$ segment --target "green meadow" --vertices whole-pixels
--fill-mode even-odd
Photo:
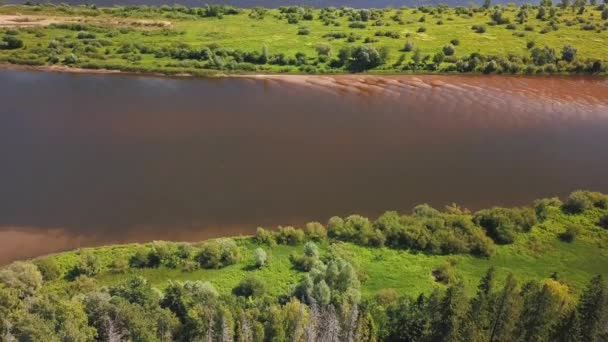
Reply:
[[[53,5],[0,7],[0,16],[20,15],[16,22],[3,20],[0,36],[17,38],[23,45],[0,49],[0,62],[33,65],[56,65],[96,69],[101,68],[143,72],[209,74],[240,73],[335,73],[358,72],[383,73],[506,73],[515,74],[556,73],[605,73],[608,51],[605,47],[608,40],[608,10],[605,5],[561,7],[557,5],[549,7],[507,5],[487,8],[477,7],[430,7],[364,10],[341,8],[316,9],[295,7],[275,9],[237,9],[226,7],[190,9],[183,7],[119,7],[105,8]]]

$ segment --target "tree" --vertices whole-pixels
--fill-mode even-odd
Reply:
[[[321,305],[327,305],[330,303],[331,297],[331,291],[325,280],[321,280],[321,281],[314,285],[313,291],[313,295],[317,302]]]
[[[43,278],[37,267],[33,264],[28,262],[22,262],[18,261],[13,263],[4,269],[0,271],[0,282],[9,287],[17,290],[22,298],[34,295],[42,286],[43,282]]]
[[[267,263],[267,255],[263,248],[257,248],[254,253],[254,263],[257,268],[261,268],[265,266]]]
[[[521,307],[521,298],[519,295],[517,282],[515,278],[512,274],[509,274],[501,291],[492,310],[491,325],[489,335],[489,341],[508,341],[512,338],[516,323],[519,318]]]
[[[606,283],[600,274],[592,279],[584,291],[580,299],[577,307],[577,311],[580,318],[580,328],[583,341],[604,341],[608,338],[606,328],[608,325],[608,291]]]
[[[315,241],[321,241],[326,239],[327,237],[327,231],[323,225],[321,223],[317,222],[310,222],[306,224],[305,228],[305,232],[307,236],[311,239]],[[330,51],[325,54],[325,55],[329,55]]]
[[[602,19],[604,20],[608,20],[608,6],[606,6],[603,10],[601,14]]]
[[[449,287],[444,297],[439,304],[439,311],[437,316],[431,327],[431,336],[433,341],[463,341],[462,330],[466,317],[468,300],[465,293],[464,283],[460,282],[456,284]]]
[[[23,41],[18,38],[11,35],[5,35],[0,42],[0,50],[3,49],[16,49],[20,48],[24,46]]]
[[[319,254],[319,252],[318,248],[316,244],[312,242],[307,242],[304,246],[304,255],[308,257],[314,258],[318,258]]]
[[[576,55],[577,51],[578,50],[570,45],[567,45],[563,47],[562,52],[562,59],[568,62],[572,62],[574,59]]]
[[[384,63],[384,61],[381,56],[379,52],[373,46],[366,45],[355,48],[352,54],[352,60],[349,66],[352,71],[362,71],[374,68]]]
[[[263,281],[257,277],[253,276],[248,276],[242,280],[233,290],[233,294],[237,296],[250,297],[258,297],[262,295],[266,292],[266,287]]]
[[[485,9],[489,9],[491,6],[491,0],[484,0],[484,3],[482,7]]]
[[[485,276],[481,279],[476,296],[472,301],[467,315],[467,319],[465,323],[464,335],[467,341],[488,341],[491,328],[493,308],[496,303],[495,285],[496,279],[495,270],[492,266],[487,272]]]
[[[35,262],[35,264],[42,275],[45,281],[53,281],[61,276],[61,270],[53,258],[45,258]]]
[[[454,54],[455,50],[455,49],[454,45],[450,44],[446,45],[445,45],[442,50],[445,55],[448,56],[452,56]]]
[[[402,49],[406,52],[409,52],[413,50],[414,45],[413,44],[410,40],[407,40],[404,46],[404,49]]]

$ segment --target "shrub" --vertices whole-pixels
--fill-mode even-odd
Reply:
[[[146,248],[140,247],[142,248],[138,248],[134,255],[130,258],[129,263],[131,267],[138,268],[150,267],[151,265],[149,258],[150,254],[149,250]]]
[[[96,35],[93,33],[92,33],[85,31],[80,31],[79,33],[78,31],[77,38],[80,39],[96,39]]]
[[[571,226],[566,227],[565,231],[559,234],[559,239],[565,242],[573,242],[576,238],[578,234],[582,231],[581,227],[573,225],[569,225]]]
[[[0,42],[0,49],[16,49],[21,48],[24,46],[23,41],[18,38],[15,37],[10,35],[5,35]]]
[[[486,27],[483,25],[473,25],[472,28],[476,33],[485,33],[486,31]]]
[[[256,234],[254,238],[257,243],[259,244],[263,244],[267,245],[272,248],[273,247],[277,244],[274,233],[265,229],[261,227],[257,227]]]
[[[550,198],[536,200],[534,203],[534,207],[537,218],[541,221],[547,219],[549,212],[549,207],[553,207],[560,208],[563,204],[558,197]]]
[[[318,55],[323,56],[330,56],[331,54],[331,46],[328,44],[321,44],[323,43],[315,45],[315,50],[316,50]]]
[[[446,45],[445,45],[442,50],[444,55],[446,56],[450,56],[454,55],[455,49],[454,45],[450,44]]]
[[[362,29],[366,28],[366,24],[363,22],[357,21],[349,24],[349,27],[352,28],[358,29]]]
[[[495,207],[495,208],[481,210],[474,215],[474,222],[486,230],[489,237],[499,244],[509,244],[514,242],[516,232],[528,232],[537,221],[535,212],[529,208],[513,208],[511,209]]]
[[[571,214],[578,214],[582,213],[591,208],[597,203],[598,205],[602,205],[603,201],[602,202],[601,196],[597,196],[597,193],[590,193],[592,192],[578,190],[570,194],[567,200],[563,205],[564,212]]]
[[[404,46],[404,50],[405,52],[409,52],[413,50],[414,45],[413,44],[409,39],[408,42],[407,40]]]
[[[424,27],[419,27],[417,31],[419,33],[427,32],[426,31],[426,27],[422,26]]]
[[[79,59],[78,56],[73,53],[71,53],[65,57],[63,62],[68,65],[73,64],[74,64],[78,63]]]
[[[127,259],[123,258],[117,258],[111,263],[110,267],[110,271],[117,274],[124,273],[129,269],[129,262]]]
[[[62,272],[57,264],[54,259],[50,258],[43,258],[45,259],[39,260],[34,263],[42,275],[44,281],[53,281],[61,276]]]
[[[366,45],[355,48],[352,53],[352,60],[349,66],[351,70],[356,71],[362,71],[374,68],[384,63],[383,59],[379,52],[373,46]]]
[[[298,35],[309,35],[311,31],[310,30],[308,27],[300,27],[298,30]]]
[[[598,223],[598,227],[599,226],[605,229],[608,229],[608,215],[605,215],[601,217]]]
[[[239,249],[233,239],[221,239],[219,240],[212,241],[205,243],[196,257],[196,259],[202,268],[221,268],[238,262],[239,256]]]
[[[534,64],[538,66],[542,66],[546,64],[550,64],[555,63],[556,59],[555,50],[546,46],[543,48],[533,48],[531,51],[531,57]]]
[[[528,41],[526,45],[527,49],[531,49],[535,47],[535,42],[533,41]]]
[[[460,43],[459,39],[453,39],[449,42],[454,46],[459,46],[460,44]]]
[[[258,268],[260,268],[266,266],[268,260],[267,253],[261,248],[257,248],[254,253],[254,265]]]
[[[562,59],[568,62],[573,62],[577,52],[577,51],[578,50],[570,45],[567,45],[563,47],[562,52]]]
[[[451,264],[446,261],[433,270],[432,273],[433,276],[436,281],[444,284],[448,284],[453,283],[456,279],[455,273],[453,268]]]
[[[307,242],[304,246],[304,255],[308,257],[318,258],[319,256],[319,252],[318,248],[316,244],[312,242]]]
[[[266,292],[266,288],[264,282],[258,278],[253,276],[250,276],[243,279],[233,290],[233,294],[237,296],[248,297],[260,297]]]
[[[304,240],[305,235],[303,231],[290,226],[285,227],[279,227],[279,230],[276,239],[279,244],[294,245],[301,244]]]
[[[42,287],[43,281],[43,276],[35,265],[31,263],[18,261],[11,264],[0,271],[0,284],[3,284],[8,287],[19,291],[20,297],[24,297],[33,295]]]
[[[91,253],[83,253],[80,257],[78,265],[76,267],[76,275],[85,275],[89,277],[93,277],[101,272],[101,264],[97,257]]]
[[[327,231],[326,229],[321,223],[317,222],[310,222],[306,224],[305,228],[305,232],[309,239],[311,239],[317,241],[321,241],[326,239],[327,237]]]

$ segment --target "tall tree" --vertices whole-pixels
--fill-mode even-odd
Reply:
[[[513,275],[509,274],[505,280],[505,284],[495,303],[491,320],[491,325],[489,341],[511,341],[515,327],[515,324],[520,314],[521,308],[521,298],[519,294],[517,281]]]
[[[596,341],[606,341],[608,338],[608,291],[606,283],[600,274],[591,280],[580,299],[577,309],[580,319],[580,323],[582,340],[591,342]]]
[[[495,270],[492,266],[487,272],[480,282],[476,297],[472,300],[465,324],[464,331],[464,335],[467,341],[488,341],[490,335],[492,318],[494,309],[494,303],[496,302],[495,283]]]
[[[468,300],[465,293],[464,285],[461,281],[450,287],[449,287],[439,306],[440,311],[438,315],[439,319],[434,321],[431,328],[431,339],[435,341],[464,341],[463,330],[463,325],[466,318]]]

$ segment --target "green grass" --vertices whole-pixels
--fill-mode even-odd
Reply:
[[[474,13],[472,17],[457,14],[454,9],[435,15],[422,13],[415,9],[386,9],[381,20],[389,26],[372,26],[372,21],[367,22],[367,27],[362,29],[352,29],[346,16],[336,19],[340,26],[326,25],[319,19],[320,10],[314,9],[314,20],[302,20],[297,24],[288,24],[286,19],[276,10],[272,10],[262,19],[253,19],[249,17],[250,10],[243,10],[237,15],[226,15],[221,18],[205,18],[188,14],[139,9],[127,11],[58,6],[0,6],[0,14],[15,14],[70,17],[83,23],[101,27],[107,30],[98,34],[99,38],[111,40],[111,46],[100,48],[98,53],[85,53],[76,49],[80,61],[75,65],[93,68],[109,67],[125,70],[157,71],[170,73],[183,72],[230,72],[227,68],[211,71],[209,66],[183,63],[179,66],[167,66],[180,62],[169,57],[156,58],[153,54],[135,54],[139,60],[128,60],[117,51],[124,43],[139,43],[155,49],[173,47],[182,42],[197,50],[214,43],[225,49],[239,49],[245,51],[261,51],[265,46],[270,54],[283,53],[292,58],[298,52],[305,53],[313,64],[317,54],[315,48],[318,43],[330,44],[334,57],[342,47],[363,45],[364,38],[378,39],[371,45],[388,48],[389,53],[386,63],[372,71],[376,73],[392,73],[403,72],[402,67],[392,65],[405,53],[405,64],[412,59],[413,52],[406,53],[402,51],[405,42],[409,39],[422,54],[433,56],[453,39],[459,39],[460,45],[456,47],[455,59],[478,52],[484,55],[528,57],[530,53],[526,46],[529,41],[535,42],[538,47],[548,46],[555,49],[559,58],[564,45],[573,45],[578,51],[577,58],[582,61],[588,59],[608,60],[608,51],[605,47],[608,40],[608,21],[601,19],[601,12],[589,5],[581,16],[570,9],[557,9],[558,30],[540,34],[541,29],[549,26],[549,21],[536,20],[537,9],[530,9],[528,20],[523,24],[516,24],[516,30],[508,30],[505,25],[489,26],[490,11]],[[64,37],[68,42],[78,42],[75,31],[46,27],[23,31],[18,35],[25,43],[25,48],[17,50],[0,50],[0,60],[25,63],[47,64],[48,51],[44,51],[51,40]],[[303,71],[295,66],[281,66],[265,64],[257,66],[256,72],[282,72],[297,73]],[[131,22],[141,19],[172,22],[170,29],[134,26]],[[322,37],[330,32],[354,33],[360,38],[351,44],[344,39],[330,39]],[[326,63],[319,63],[314,70],[319,73],[338,73],[346,70],[329,67]],[[568,27],[567,22],[578,20],[595,24],[600,30],[584,31],[580,22]],[[504,15],[514,24],[519,7],[506,6]],[[376,31],[393,31],[401,34],[399,39],[373,36]],[[131,27],[130,31],[109,38],[104,36],[105,32],[118,31],[118,27]],[[487,33],[477,34],[471,29],[471,25],[486,25]],[[300,26],[306,26],[310,31],[310,35],[297,35]],[[390,18],[397,13],[404,23],[400,24]],[[61,60],[71,53],[70,49],[64,49]],[[527,24],[535,28],[532,32],[523,29]],[[426,32],[418,33],[418,28],[426,27]],[[426,16],[426,22],[418,22],[422,16]],[[515,32],[522,33],[522,37],[514,36]],[[421,68],[418,72],[430,72]],[[444,24],[438,25],[440,19]]]
[[[606,214],[608,210],[592,209],[581,215],[565,215],[557,208],[551,208],[549,219],[537,225],[528,233],[519,233],[514,244],[497,247],[497,253],[489,258],[481,258],[468,255],[431,255],[387,248],[370,248],[342,242],[320,244],[321,254],[332,252],[351,262],[359,272],[363,295],[370,296],[385,288],[392,288],[401,294],[416,295],[429,292],[436,288],[445,288],[446,285],[436,282],[431,273],[438,266],[447,262],[453,265],[456,277],[464,282],[469,293],[474,294],[478,282],[489,267],[494,266],[503,279],[509,273],[514,273],[521,281],[546,279],[555,272],[571,289],[572,293],[579,293],[592,276],[600,274],[608,278],[608,231],[595,225],[600,216]],[[145,269],[132,269],[122,274],[114,274],[107,268],[116,258],[129,258],[141,246],[136,244],[83,249],[50,256],[66,273],[77,264],[81,253],[86,252],[95,254],[101,262],[104,270],[96,279],[100,285],[112,285],[134,275],[140,275],[148,279],[155,287],[162,289],[172,280],[197,280],[210,281],[221,293],[229,293],[246,275],[257,275],[267,283],[269,294],[276,295],[287,293],[297,282],[303,274],[292,267],[289,257],[291,253],[302,254],[303,245],[293,246],[279,245],[270,250],[271,264],[260,270],[254,269],[252,258],[254,250],[259,247],[252,238],[236,238],[241,248],[241,262],[221,269],[200,269],[190,272],[164,267]],[[558,236],[569,224],[578,224],[584,228],[573,243],[559,241]],[[46,291],[62,291],[70,282],[65,279],[60,279],[45,285]]]

